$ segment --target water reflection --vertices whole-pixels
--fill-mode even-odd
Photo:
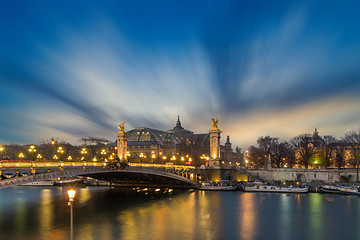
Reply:
[[[309,202],[310,200],[309,207],[310,205],[308,219],[309,225],[308,229],[309,231],[309,235],[314,239],[322,239],[323,237],[324,222],[323,215],[324,211],[322,207],[324,197],[320,194],[319,193],[309,194]]]
[[[23,196],[18,196],[15,203],[16,204],[14,222],[14,227],[19,231],[16,231],[16,236],[19,237],[23,237],[23,235],[22,235],[25,229],[26,219],[26,214],[27,214],[26,210],[25,199]]]
[[[317,194],[272,194],[228,192],[177,191],[171,192],[162,190],[157,192],[148,190],[128,189],[113,189],[97,187],[78,189],[74,205],[74,232],[76,240],[147,239],[250,239],[359,239],[360,217],[360,198],[352,196]],[[0,227],[1,239],[27,239],[31,240],[48,239],[62,240],[69,238],[69,210],[66,189],[62,188],[19,188],[0,190],[0,206],[1,210]]]
[[[248,239],[250,240],[255,239],[255,228],[257,224],[256,221],[257,217],[257,213],[255,207],[255,200],[256,194],[250,193],[244,193],[240,199],[240,203],[241,209],[240,207],[239,212],[240,220],[239,218],[240,228],[240,234],[241,238],[239,239]]]
[[[79,204],[83,204],[87,202],[91,197],[91,192],[89,188],[81,188],[79,189],[78,198],[79,198],[78,202]]]
[[[41,191],[41,197],[40,195],[41,201],[40,199],[39,213],[41,217],[39,219],[40,227],[40,238],[43,239],[47,239],[49,230],[51,230],[53,223],[53,213],[52,198],[52,194],[51,196],[52,191],[49,189],[44,189],[42,190]]]
[[[280,233],[280,239],[290,239],[290,223],[292,219],[291,218],[291,207],[290,205],[291,197],[286,194],[281,194],[280,199],[280,222],[279,229],[281,230]]]

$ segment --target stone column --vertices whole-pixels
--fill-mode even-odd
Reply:
[[[127,135],[124,130],[124,126],[125,122],[123,122],[123,123],[119,125],[119,131],[116,135],[117,139],[117,154],[121,162],[122,161],[127,161]]]
[[[217,125],[220,121],[217,119],[212,119],[212,128],[209,132],[210,136],[210,155],[209,166],[214,167],[220,167],[221,160],[220,159],[220,137],[221,131],[219,130]]]

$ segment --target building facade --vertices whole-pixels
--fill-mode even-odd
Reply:
[[[201,134],[196,134],[192,131],[183,128],[179,116],[178,118],[175,127],[166,131],[146,127],[140,128],[136,128],[126,132],[127,138],[127,159],[132,162],[155,163],[180,164],[195,165],[197,166],[209,164],[210,148],[210,137],[209,133]],[[224,164],[236,164],[236,161],[241,160],[241,156],[236,156],[240,154],[233,153],[229,136],[228,137],[225,146],[220,146],[220,160]]]

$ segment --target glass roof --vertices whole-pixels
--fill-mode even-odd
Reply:
[[[148,128],[137,128],[127,132],[128,138],[127,137],[128,142],[154,142],[161,145],[167,142],[169,142],[175,144],[179,144],[179,140],[176,137],[176,136],[171,133],[164,131]]]

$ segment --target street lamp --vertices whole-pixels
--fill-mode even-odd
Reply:
[[[36,149],[34,145],[31,145],[28,150],[30,152],[32,156],[32,161],[34,161],[34,155],[37,150]]]
[[[82,148],[80,153],[83,155],[81,159],[83,162],[83,169],[85,169],[86,165],[86,161],[85,156],[87,153],[87,152],[86,148]]]
[[[82,148],[80,153],[83,155],[82,160],[85,160],[85,156],[87,153],[87,152],[86,148]]]
[[[62,162],[62,155],[64,152],[63,148],[60,146],[59,145],[57,152],[59,153],[60,159],[59,161]]]
[[[104,149],[101,150],[101,155],[106,155],[106,150]]]
[[[69,190],[68,193],[69,200],[68,204],[70,207],[70,240],[73,240],[73,203],[76,191],[74,190]]]
[[[34,171],[33,166],[34,160],[35,162],[34,155],[36,152],[37,151],[34,145],[31,145],[28,150],[32,157],[31,162],[31,171]]]

